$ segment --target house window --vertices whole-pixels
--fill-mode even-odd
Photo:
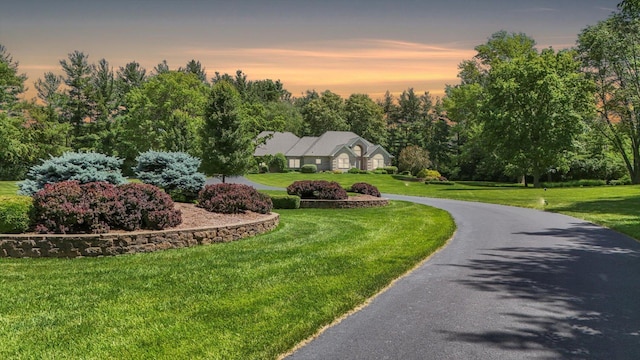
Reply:
[[[358,145],[354,147],[353,150],[356,156],[361,157],[362,155],[362,150],[361,146]]]
[[[341,169],[349,169],[350,167],[350,160],[348,154],[342,153],[344,154],[340,154],[337,159],[338,161],[338,168]]]
[[[317,165],[321,165],[322,163],[322,159],[320,158],[316,158],[315,160],[315,164]]]
[[[293,169],[298,168],[300,168],[300,159],[289,159],[289,165],[288,167]]]
[[[381,168],[385,166],[384,159],[383,155],[379,154],[376,154],[372,159],[372,163],[373,169]]]

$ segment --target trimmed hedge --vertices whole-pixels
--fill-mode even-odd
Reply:
[[[43,233],[103,233],[113,229],[134,230],[143,229],[158,230],[177,225],[182,221],[180,211],[173,208],[174,204],[170,197],[160,189],[152,185],[132,183],[117,187],[105,182],[94,182],[81,184],[77,181],[65,181],[53,184],[48,184],[33,196],[33,208],[35,227],[35,231]]]
[[[395,166],[386,166],[382,168],[388,174],[396,174],[398,172],[398,168]]]
[[[300,168],[300,172],[303,173],[316,173],[317,171],[317,166],[314,164],[305,164]]]
[[[267,195],[259,192],[254,188],[248,185],[238,184],[223,183],[221,184],[211,184],[204,187],[198,195],[198,202],[196,206],[203,208],[208,211],[218,213],[232,214],[233,213],[243,213],[246,211],[252,211],[258,213],[267,214],[271,212],[273,205],[271,198]]]
[[[300,208],[300,200],[301,200],[299,196],[291,195],[270,195],[273,205],[273,209],[296,209]]]
[[[349,191],[362,194],[374,196],[376,197],[380,197],[381,195],[378,189],[374,186],[370,184],[363,182],[357,182],[359,183],[355,183],[350,187]]]
[[[296,195],[303,199],[312,199],[335,200],[343,200],[348,198],[348,193],[336,182],[331,182],[324,180],[304,180],[302,181],[296,181],[287,187],[287,193],[290,195]]]
[[[22,233],[29,230],[31,223],[30,217],[33,207],[33,202],[31,197],[23,196],[0,196],[0,233]]]

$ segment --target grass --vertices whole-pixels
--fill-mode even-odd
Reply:
[[[285,173],[281,174],[252,174],[247,177],[256,182],[272,186],[286,187],[295,180],[308,179],[319,179],[335,181],[346,187],[362,180],[376,186],[383,193],[400,194],[481,202],[532,208],[566,214],[605,226],[640,240],[640,185],[630,186],[609,186],[543,189],[525,188],[519,185],[475,182],[471,183],[458,183],[452,186],[427,185],[417,182],[396,180],[389,175],[359,174],[338,174],[326,173],[312,174]]]
[[[96,359],[135,358],[174,359],[262,359],[275,358],[338,317],[359,305],[442,246],[455,230],[450,215],[440,210],[405,202],[393,202],[386,208],[339,210],[281,210],[281,225],[274,232],[237,242],[144,254],[100,258],[58,259],[0,259],[0,358],[25,359],[91,358]]]
[[[16,195],[18,188],[17,182],[13,181],[0,181],[0,195]]]

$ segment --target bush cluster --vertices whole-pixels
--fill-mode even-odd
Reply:
[[[198,195],[198,201],[197,206],[205,209],[210,212],[230,214],[235,213],[242,213],[246,211],[251,211],[264,214],[271,212],[273,205],[271,199],[268,195],[260,193],[254,188],[250,186],[241,184],[235,184],[223,183],[221,184],[211,184],[204,187]]]
[[[363,182],[357,182],[359,183],[355,183],[350,187],[349,191],[362,194],[380,197],[381,195],[378,189],[374,186],[370,184]]]
[[[355,168],[350,168],[348,171],[348,173],[353,174],[369,174],[372,172],[365,170],[360,169],[353,167]]]
[[[427,181],[439,181],[442,176],[437,170],[425,169],[421,169],[423,170],[420,170],[416,176],[416,177],[424,179]]]
[[[577,180],[561,182],[542,182],[540,186],[547,188],[557,188],[578,187],[585,187],[604,186],[608,183],[604,180],[596,180],[584,179],[582,180]]]
[[[300,168],[300,172],[303,173],[316,173],[317,171],[317,166],[314,164],[305,164]]]
[[[383,170],[388,174],[396,174],[398,172],[398,168],[395,166],[386,166],[381,169]]]
[[[173,208],[174,204],[168,195],[154,185],[129,183],[118,187],[105,182],[93,182],[82,184],[78,181],[72,180],[47,185],[33,196],[33,207],[35,231],[45,233],[103,233],[113,229],[133,230],[144,229],[157,230],[177,225],[182,221],[180,211]]]
[[[293,195],[271,195],[271,200],[273,204],[273,209],[298,209],[300,206],[300,197]]]
[[[80,183],[101,182],[105,182],[116,185],[125,183],[126,179],[122,176],[120,168],[122,164],[122,160],[117,158],[97,153],[86,153],[68,152],[58,157],[53,157],[43,162],[42,164],[31,167],[27,174],[27,180],[18,183],[20,188],[19,194],[31,196],[41,189],[47,184],[52,184],[68,180],[74,180]]]
[[[32,198],[25,196],[0,196],[0,233],[22,233],[28,231],[31,223],[30,218],[32,208]]]
[[[287,193],[290,195],[296,195],[303,199],[341,200],[349,198],[348,197],[346,190],[341,187],[337,182],[331,182],[324,180],[304,180],[302,181],[296,181],[287,187]]]
[[[174,201],[185,202],[190,202],[196,199],[199,192],[204,186],[206,179],[205,175],[197,171],[202,160],[183,152],[164,152],[148,151],[140,154],[136,159],[138,165],[133,169],[136,175],[142,182],[156,186],[163,189],[171,196]]]

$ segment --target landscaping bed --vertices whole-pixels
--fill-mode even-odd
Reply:
[[[175,207],[182,212],[182,223],[174,227],[163,230],[156,230],[128,231],[118,230],[100,234],[40,234],[36,233],[14,234],[0,234],[0,257],[63,257],[104,256],[156,251],[173,248],[179,248],[212,243],[234,241],[273,230],[279,224],[279,215],[275,213],[263,214],[248,212],[237,214],[222,214],[209,212],[192,204],[176,203]]]

